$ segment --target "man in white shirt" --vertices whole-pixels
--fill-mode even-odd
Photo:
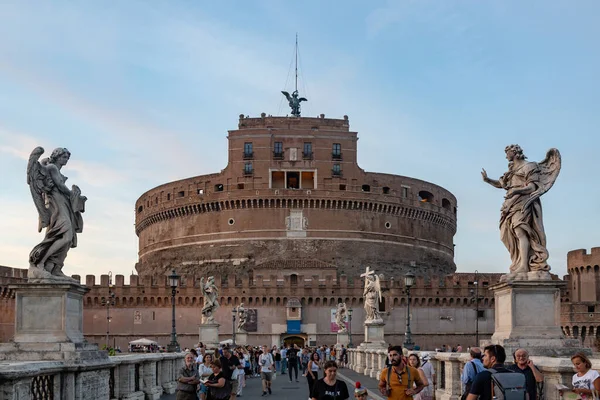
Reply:
[[[262,396],[266,396],[268,390],[268,394],[272,394],[271,386],[272,378],[274,367],[274,363],[272,355],[270,354],[267,346],[262,346],[262,353],[259,357],[259,361],[263,391]]]

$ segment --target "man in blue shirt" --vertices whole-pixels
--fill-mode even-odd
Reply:
[[[471,360],[465,364],[461,375],[462,389],[463,396],[460,398],[465,400],[470,390],[470,387],[474,379],[477,374],[485,369],[481,361],[482,355],[481,348],[475,347],[470,349]]]

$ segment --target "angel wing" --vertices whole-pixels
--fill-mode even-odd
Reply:
[[[204,283],[204,277],[201,277],[200,280],[200,285],[201,291],[204,296],[207,296],[207,294]]]
[[[38,211],[39,219],[38,228],[38,232],[49,225],[50,221],[50,212],[46,207],[44,195],[47,192],[52,189],[52,179],[49,175],[47,168],[38,161],[40,157],[44,152],[44,148],[37,146],[31,153],[28,161],[27,170],[27,183],[29,186],[34,203]]]
[[[547,151],[545,159],[538,164],[540,170],[539,175],[538,189],[532,193],[523,207],[523,210],[530,206],[533,202],[539,198],[551,188],[559,175],[561,168],[561,155],[557,148],[552,148]]]
[[[298,101],[299,103],[303,101],[308,101],[306,98],[302,97],[298,99]]]
[[[284,94],[284,95],[288,101],[291,101],[292,99],[290,95],[287,91],[283,91],[280,93]]]

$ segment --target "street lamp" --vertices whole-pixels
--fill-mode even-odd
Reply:
[[[236,327],[235,322],[236,318],[237,308],[233,307],[232,310],[232,344],[235,348],[236,344]]]
[[[471,295],[471,302],[475,301],[476,309],[476,333],[475,331],[476,337],[476,346],[479,346],[479,328],[478,324],[479,318],[479,301],[480,299],[478,293],[478,272],[479,271],[475,270],[475,278],[474,280],[475,290],[474,292],[472,288],[470,291]],[[474,298],[473,296],[474,293]]]
[[[172,290],[172,324],[171,343],[167,347],[167,352],[180,352],[180,347],[177,341],[176,326],[175,301],[175,295],[176,295],[180,277],[173,268],[171,275],[168,276],[169,284]]]
[[[348,346],[350,349],[353,345],[352,342],[351,329],[351,325],[353,309],[351,308],[350,307],[347,311],[348,321]]]
[[[110,345],[109,339],[110,325],[111,318],[110,315],[110,307],[115,305],[115,293],[111,290],[112,282],[112,273],[113,272],[109,271],[108,276],[109,277],[108,284],[108,298],[102,298],[101,302],[102,306],[105,306],[107,315],[106,317],[107,321],[106,334],[106,349],[108,352]]]
[[[405,283],[407,298],[407,317],[405,339],[402,347],[409,349],[407,350],[412,350],[414,346],[414,342],[413,342],[411,337],[410,322],[410,288],[414,285],[415,281],[415,275],[410,272],[405,275]]]

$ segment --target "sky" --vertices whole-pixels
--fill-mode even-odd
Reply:
[[[134,204],[143,192],[167,181],[221,171],[227,164],[227,130],[237,128],[238,115],[289,114],[280,91],[293,89],[294,35],[299,34],[300,93],[309,100],[301,105],[304,116],[348,117],[353,130],[359,133],[358,163],[364,170],[404,175],[429,181],[449,189],[459,201],[455,260],[458,272],[506,272],[511,260],[499,238],[498,223],[504,192],[481,182],[481,167],[494,179],[506,172],[505,145],[519,143],[531,161],[541,161],[549,148],[559,148],[564,167],[553,188],[542,199],[552,272],[565,275],[567,251],[600,246],[600,191],[597,156],[600,145],[600,54],[598,50],[600,3],[596,1],[428,1],[226,1],[127,1],[68,2],[10,1],[0,3],[0,171],[0,265],[28,268],[28,253],[44,236],[37,232],[37,214],[26,183],[27,156],[37,145],[45,148],[48,155],[55,147],[67,147],[73,156],[62,172],[88,196],[79,246],[69,252],[63,271],[70,275],[131,274],[137,259],[137,238],[134,231]]]

